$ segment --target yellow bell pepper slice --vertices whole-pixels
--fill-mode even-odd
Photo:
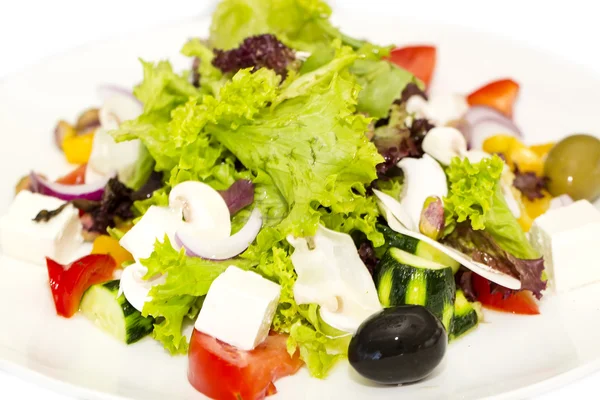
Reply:
[[[87,163],[91,155],[94,136],[94,132],[90,132],[82,135],[67,136],[63,141],[63,148],[65,156],[68,162],[74,164],[83,164]]]
[[[112,256],[115,260],[118,267],[120,267],[124,262],[129,261],[134,261],[133,256],[126,250],[120,246],[119,241],[107,235],[99,235],[94,241],[92,250],[92,254],[108,254]]]
[[[545,159],[545,158],[550,151],[554,146],[555,145],[554,141],[549,143],[542,144],[536,145],[532,145],[530,148],[533,152],[537,154],[540,158]]]

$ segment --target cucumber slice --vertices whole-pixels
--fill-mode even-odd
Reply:
[[[480,307],[480,303],[472,303],[467,300],[462,290],[458,289],[456,293],[456,298],[454,306],[454,315],[452,321],[450,332],[450,339],[454,340],[465,335],[477,327],[480,319],[480,314],[478,308]]]
[[[97,326],[117,339],[127,344],[131,344],[136,342],[147,335],[152,332],[154,320],[150,317],[144,317],[122,296],[118,297],[119,283],[118,279],[102,284],[98,284],[89,288],[84,295],[80,307],[80,311]]]
[[[420,257],[452,268],[454,274],[457,272],[460,266],[458,262],[429,244],[423,241],[399,233],[384,225],[377,225],[378,230],[385,236],[386,244],[382,252],[384,252],[390,247],[397,248]]]
[[[452,318],[454,313],[455,286],[452,268],[417,256],[396,248],[390,248],[378,265],[378,270],[376,274],[376,283],[381,304],[385,307],[407,304],[421,305],[426,307],[436,316],[440,319],[448,331],[451,327]]]

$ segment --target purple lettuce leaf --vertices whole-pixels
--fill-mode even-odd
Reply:
[[[226,190],[219,192],[225,201],[232,216],[242,209],[250,205],[254,202],[254,185],[250,180],[240,179],[235,182]]]
[[[536,298],[540,299],[542,296],[542,291],[547,287],[547,282],[542,279],[542,273],[544,269],[544,262],[543,258],[528,260],[517,258],[502,249],[495,241],[492,236],[485,232],[485,230],[473,230],[469,223],[460,223],[452,233],[444,239],[444,243],[470,256],[473,260],[484,264],[513,277],[520,280],[521,284],[521,290],[528,290],[532,292]]]
[[[241,69],[248,68],[253,68],[253,72],[263,67],[274,70],[278,74],[285,78],[287,74],[288,65],[296,60],[294,51],[282,43],[273,34],[264,34],[246,38],[238,48],[227,50],[214,49],[215,57],[211,63],[225,73],[234,73]]]

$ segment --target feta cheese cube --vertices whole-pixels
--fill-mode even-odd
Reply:
[[[600,211],[586,200],[581,200],[558,209],[550,210],[535,220],[530,233],[531,240],[535,248],[544,256],[546,268],[552,284],[557,292],[564,292],[593,282],[600,281],[600,265],[598,261],[600,257]]]
[[[279,285],[268,280],[254,272],[242,270],[235,266],[231,266],[214,280],[206,297],[195,325],[195,329],[243,350],[252,350],[267,337],[278,303],[281,289]]]
[[[60,263],[67,263],[73,261],[72,257],[83,241],[81,233],[82,227],[77,210],[70,204],[56,216],[45,222],[36,222],[32,220],[42,210],[53,210],[63,205],[65,201],[52,197],[26,191],[21,191],[16,196],[7,213],[0,221],[0,243],[3,253],[9,256],[26,261],[41,264],[45,264],[45,257],[49,257]]]
[[[175,234],[177,230],[183,223],[182,215],[181,211],[172,209],[165,207],[151,206],[144,215],[121,239],[119,243],[124,248],[131,253],[136,261],[150,257],[153,251],[156,240],[163,242],[165,235],[167,235],[172,245],[175,246]]]

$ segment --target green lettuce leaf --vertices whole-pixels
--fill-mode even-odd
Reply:
[[[219,262],[207,260],[196,257],[189,257],[185,255],[185,250],[178,251],[173,248],[166,235],[163,243],[156,241],[154,251],[148,259],[141,260],[142,265],[149,269],[144,279],[152,277],[159,274],[166,275],[166,280],[163,284],[153,287],[150,293],[152,300],[144,305],[143,316],[150,315],[157,319],[153,334],[155,339],[159,341],[173,354],[185,354],[187,350],[187,338],[183,335],[182,330],[184,319],[197,313],[198,308],[193,309],[200,297],[205,296],[213,281],[231,264],[247,270],[252,265],[248,260],[235,259]]]
[[[140,153],[132,174],[128,181],[123,183],[130,188],[134,190],[138,190],[146,183],[152,172],[154,170],[155,162],[145,146],[140,146]]]
[[[339,56],[328,64],[308,74],[301,76],[281,89],[271,78],[271,87],[262,87],[263,93],[273,93],[272,99],[264,98],[264,105],[272,103],[270,107],[265,107],[261,110],[246,106],[250,114],[233,118],[226,117],[205,127],[208,133],[231,151],[242,164],[256,174],[263,172],[267,174],[287,204],[289,211],[280,227],[285,234],[292,233],[298,236],[310,235],[314,233],[322,215],[317,208],[323,207],[337,214],[351,215],[364,214],[370,205],[365,198],[364,186],[376,178],[375,166],[383,160],[375,148],[364,136],[369,121],[361,115],[354,114],[358,87],[354,78],[346,69],[355,58],[353,54],[341,52]],[[260,74],[275,76],[274,72],[264,69],[252,74],[247,71],[240,71],[234,78],[232,85],[238,80],[245,80],[245,84],[239,85],[242,90],[256,86],[255,80],[264,81]],[[223,88],[220,98],[225,102],[229,96],[237,97],[229,82]],[[365,232],[371,240],[383,240],[374,228],[369,232]]]
[[[362,59],[356,61],[350,71],[357,76],[358,82],[362,88],[358,100],[358,111],[368,113],[371,117],[378,118],[382,118],[386,117],[394,100],[400,98],[402,92],[408,83],[417,82],[416,78],[409,72],[385,60],[378,60]]]
[[[353,38],[342,33],[328,21],[332,10],[323,0],[222,0],[213,14],[209,41],[211,46],[220,49],[230,49],[235,47],[247,37],[260,34],[269,33],[275,34],[283,43],[292,48],[299,50],[311,51],[324,44],[329,45],[332,40],[340,39],[344,45],[350,46],[355,49],[361,48],[367,44],[365,41]],[[387,53],[390,49],[372,46],[368,49],[374,54]]]
[[[466,158],[454,158],[446,171],[450,185],[449,195],[444,202],[446,217],[446,224],[454,225],[468,220],[474,230],[483,230],[492,237],[495,243],[503,250],[514,257],[527,260],[537,259],[539,255],[531,245],[515,217],[510,210],[502,193],[500,179],[505,164],[496,154],[492,158],[487,158],[478,163],[473,164]]]
[[[311,376],[322,379],[326,377],[334,366],[340,361],[346,359],[348,347],[352,336],[336,330],[326,325],[319,316],[318,312],[319,308],[316,304],[300,305],[299,312],[305,319],[297,321],[291,327],[288,342],[288,351],[292,354],[292,350],[298,347],[300,351],[300,355],[302,359],[306,364]],[[336,336],[329,336],[331,332]]]
[[[502,193],[500,185],[498,185],[494,193],[491,207],[488,211],[485,218],[485,231],[490,234],[498,245],[505,251],[515,257],[520,259],[531,260],[539,258],[540,256],[530,243],[520,225],[510,210]]]
[[[225,80],[221,71],[212,65],[214,54],[212,50],[198,39],[192,39],[185,44],[181,51],[182,54],[189,57],[197,57],[200,61],[200,63],[197,71],[200,75],[200,91],[204,93],[216,95],[226,80]]]
[[[504,166],[503,161],[495,155],[491,158],[486,158],[480,162],[473,164],[466,158],[455,157],[446,171],[449,183],[449,190],[448,197],[444,199],[444,207],[449,219],[453,219],[460,223],[468,219],[475,230],[483,230],[486,226],[486,215],[491,208],[494,195],[499,184],[499,180]]]

